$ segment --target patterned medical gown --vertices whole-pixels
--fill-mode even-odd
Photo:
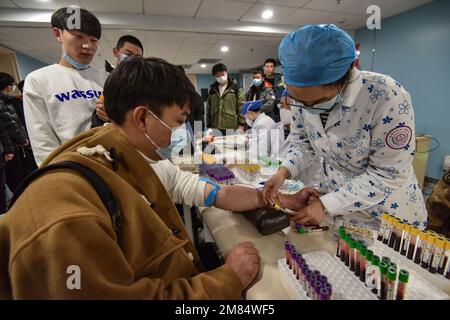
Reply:
[[[324,129],[319,116],[297,107],[291,107],[293,116],[291,126],[291,145],[283,165],[295,176],[310,165],[313,159],[320,159],[321,180],[320,190],[327,193],[320,199],[333,216],[348,214],[359,211],[378,219],[383,212],[389,213],[421,229],[426,227],[427,215],[422,194],[417,181],[412,165],[415,149],[415,138],[414,115],[410,94],[398,83],[389,76],[354,69],[343,93],[343,104],[332,109]]]

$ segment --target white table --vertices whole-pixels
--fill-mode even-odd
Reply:
[[[289,294],[281,282],[281,280],[277,265],[278,260],[284,258],[284,242],[288,240],[293,243],[299,252],[304,253],[323,250],[335,256],[337,247],[337,243],[333,238],[330,232],[326,232],[300,235],[291,230],[286,236],[278,233],[267,236],[261,235],[254,226],[241,215],[214,208],[204,208],[200,210],[204,221],[216,243],[221,253],[227,253],[235,244],[245,241],[250,241],[254,243],[259,251],[261,258],[261,271],[259,275],[258,280],[247,292],[246,298],[250,300],[283,300],[290,299]],[[438,283],[434,277],[425,270],[417,267],[415,271],[419,273],[450,296],[450,281],[442,277]],[[322,225],[329,225],[331,231],[335,227],[328,221]]]

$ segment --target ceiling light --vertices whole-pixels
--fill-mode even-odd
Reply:
[[[205,64],[201,64],[200,66],[201,68],[205,68],[208,66]]]
[[[229,50],[230,49],[226,46],[223,46],[223,48],[222,46],[220,50],[223,52],[228,52]]]
[[[262,18],[265,19],[270,19],[273,15],[273,11],[271,10],[265,10],[262,14]]]

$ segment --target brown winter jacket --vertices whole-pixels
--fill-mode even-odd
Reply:
[[[61,161],[76,161],[89,167],[99,174],[113,192],[122,212],[123,226],[121,245],[119,245],[108,214],[100,199],[87,181],[77,173],[64,169],[50,172],[35,180],[19,198],[10,211],[0,218],[0,299],[205,299],[240,299],[242,286],[236,274],[226,265],[205,273],[198,273],[199,258],[193,245],[190,241],[172,200],[154,171],[123,135],[113,126],[93,129],[69,141],[53,152],[42,166]],[[94,147],[101,144],[108,150],[115,147],[118,157],[118,170],[114,171],[110,162],[100,155],[82,156],[76,151],[80,146]],[[70,266],[78,266],[81,290],[69,286],[75,273],[71,271]]]

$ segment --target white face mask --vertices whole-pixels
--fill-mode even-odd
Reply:
[[[184,124],[178,127],[174,128],[169,127],[167,124],[158,117],[150,110],[148,111],[157,119],[167,128],[171,131],[171,141],[169,145],[164,147],[158,146],[150,137],[145,130],[144,135],[156,148],[156,152],[160,157],[160,158],[164,160],[166,159],[172,161],[173,156],[181,151],[187,144],[187,138],[186,125]]]
[[[291,110],[282,108],[284,109],[280,109],[280,113],[281,123],[283,123],[285,125],[289,125],[291,122],[292,114]]]
[[[220,77],[216,77],[216,80],[218,83],[223,85],[224,84],[228,81],[227,80],[228,77],[226,73],[224,75]]]
[[[119,62],[122,62],[129,57],[129,55],[122,53],[120,54],[119,55]]]
[[[246,122],[249,127],[252,127],[254,123],[254,120],[249,120],[251,119],[246,118]]]

